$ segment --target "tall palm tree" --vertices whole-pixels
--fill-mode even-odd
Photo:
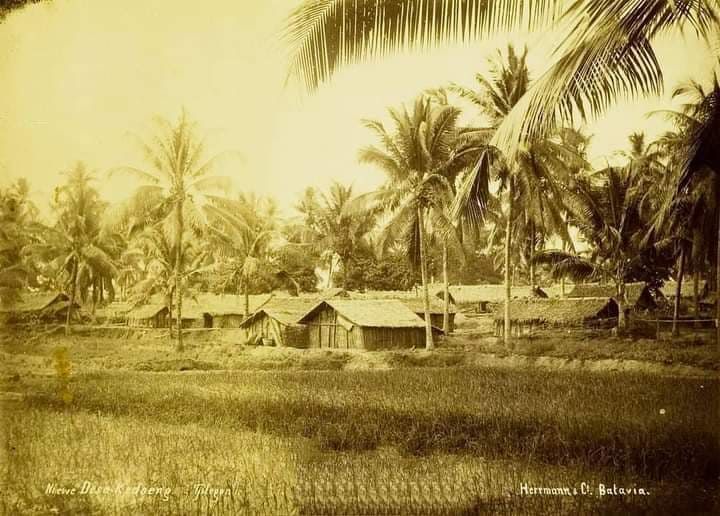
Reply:
[[[575,189],[565,191],[567,205],[571,213],[570,223],[578,228],[583,236],[592,246],[589,254],[580,254],[558,250],[543,251],[536,256],[535,262],[551,265],[551,275],[556,278],[569,277],[576,280],[611,280],[617,289],[615,299],[618,305],[618,327],[623,331],[627,325],[625,314],[626,304],[625,284],[633,279],[633,271],[643,261],[643,248],[653,244],[644,239],[650,222],[643,217],[643,204],[647,199],[646,192],[642,187],[643,183],[637,169],[632,167],[609,167],[590,176],[575,178]]]
[[[534,254],[534,244],[538,227],[558,231],[565,240],[569,240],[563,216],[563,192],[559,186],[557,178],[568,175],[570,170],[584,166],[582,158],[574,147],[567,145],[559,136],[533,141],[517,150],[513,155],[504,155],[499,148],[486,144],[477,165],[464,177],[454,202],[453,213],[475,225],[483,224],[489,198],[489,184],[493,175],[500,183],[499,191],[505,193],[504,266],[505,301],[504,306],[504,342],[510,345],[510,313],[512,254],[514,223],[520,219],[529,230],[528,238],[533,239],[531,249]],[[474,103],[489,120],[492,131],[496,131],[528,90],[530,79],[526,62],[527,50],[519,54],[509,45],[506,59],[502,55],[490,62],[491,75],[487,77],[480,75],[475,76],[480,88],[476,91],[453,85],[453,90]]]
[[[720,203],[717,196],[720,191],[720,148],[717,144],[720,139],[720,82],[716,73],[711,88],[706,92],[702,86],[695,82],[683,85],[676,89],[673,95],[689,97],[688,101],[679,112],[673,112],[671,116],[681,136],[679,147],[682,151],[679,165],[681,176],[677,191],[679,198],[693,191],[706,192],[713,192],[703,204],[708,219],[716,221],[713,235],[715,242],[714,260],[716,269],[715,274],[717,343],[720,348],[720,282]]]
[[[152,202],[152,210],[160,220],[160,224],[173,247],[176,258],[174,264],[174,291],[177,296],[177,349],[183,351],[182,326],[182,306],[183,298],[181,284],[184,273],[184,239],[188,229],[196,230],[206,224],[206,217],[203,209],[210,192],[226,191],[231,183],[228,177],[211,175],[213,167],[222,155],[216,155],[208,160],[204,159],[204,142],[198,137],[195,123],[191,122],[184,111],[174,125],[163,119],[157,119],[158,131],[150,141],[140,142],[150,169],[140,169],[132,167],[121,167],[113,170],[136,176],[145,183],[135,192],[136,204]]]
[[[494,136],[494,143],[507,154],[514,154],[517,145],[545,136],[555,128],[570,124],[578,113],[584,118],[600,114],[620,98],[660,92],[662,88],[662,68],[650,43],[658,36],[690,27],[707,40],[718,31],[719,8],[715,0],[580,0],[573,2],[562,0],[497,0],[306,0],[290,14],[284,36],[290,52],[289,72],[311,91],[346,64],[380,58],[407,49],[422,51],[449,43],[478,40],[493,32],[516,29],[525,30],[544,29],[546,34],[556,38],[551,66],[504,119]]]
[[[65,173],[67,180],[65,184],[55,189],[53,199],[53,207],[57,214],[57,223],[46,231],[42,242],[28,247],[28,252],[42,260],[51,262],[58,276],[62,276],[69,292],[70,301],[66,315],[66,333],[69,333],[74,308],[79,290],[86,288],[94,277],[112,278],[116,276],[116,269],[105,245],[105,237],[101,226],[102,214],[106,206],[100,199],[99,192],[91,185],[95,178],[87,169],[83,163],[78,163],[74,168]]]
[[[359,198],[372,208],[381,208],[388,214],[388,220],[376,241],[379,249],[387,249],[393,242],[401,241],[412,264],[420,268],[423,293],[426,333],[426,350],[434,347],[430,314],[427,261],[428,255],[428,227],[432,226],[436,235],[442,240],[449,241],[456,230],[445,215],[453,190],[447,177],[452,177],[460,159],[455,151],[455,143],[458,133],[456,126],[460,111],[452,106],[433,103],[427,97],[420,97],[415,101],[412,111],[389,109],[395,127],[392,133],[388,132],[381,122],[368,120],[364,124],[377,135],[382,147],[369,146],[360,151],[359,158],[361,162],[376,165],[387,174],[387,182],[380,190]]]
[[[33,282],[34,276],[32,265],[23,255],[24,248],[29,245],[38,241],[38,237],[44,229],[37,221],[37,209],[29,198],[29,187],[26,179],[20,179],[5,189],[0,189],[0,305],[5,306],[11,305],[20,298],[23,287]]]
[[[261,266],[268,266],[273,242],[279,238],[276,221],[275,206],[271,200],[259,198],[252,195],[240,195],[237,200],[217,199],[207,208],[212,213],[212,223],[209,227],[213,249],[217,256],[217,264],[221,270],[225,285],[233,283],[237,286],[237,295],[244,294],[244,316],[249,316],[249,296],[253,281]]]

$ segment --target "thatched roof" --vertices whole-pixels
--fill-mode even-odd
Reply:
[[[571,298],[586,298],[590,297],[605,298],[616,298],[616,287],[610,284],[586,283],[584,284],[574,284],[568,290],[566,287],[566,297]],[[642,282],[625,283],[625,292],[627,301],[629,305],[635,305],[641,297],[644,291],[648,286]]]
[[[361,299],[350,300],[332,299],[319,302],[300,319],[299,323],[308,323],[317,312],[325,306],[329,306],[354,325],[366,327],[389,328],[421,328],[425,325],[424,321],[397,299]]]
[[[0,306],[0,312],[20,313],[27,312],[38,312],[46,309],[51,305],[55,303],[62,302],[69,303],[69,298],[65,293],[51,292],[44,292],[30,293],[24,292],[18,301],[10,306]]]
[[[370,290],[363,292],[352,291],[348,292],[350,299],[421,299],[421,290],[417,290],[407,290],[409,291],[399,290],[377,291]]]
[[[694,286],[693,279],[689,277],[684,277],[681,287],[681,298],[690,298],[694,297]],[[663,286],[658,290],[667,298],[674,298],[676,294],[677,282],[673,280],[669,280],[664,282]],[[705,291],[706,281],[700,279],[698,289],[699,296],[702,298],[702,296]]]
[[[513,300],[510,305],[511,320],[523,322],[552,323],[565,323],[580,322],[597,317],[607,307],[611,300],[605,297],[597,297],[593,298],[569,298],[559,299],[555,298],[527,300]],[[502,307],[494,313],[494,320],[502,320],[505,314]]]
[[[349,293],[344,289],[340,287],[336,287],[323,290],[314,295],[317,299],[321,299],[346,298],[350,297]]]
[[[505,297],[505,289],[504,285],[498,284],[488,284],[486,285],[453,285],[449,286],[449,292],[454,302],[458,304],[487,302],[496,303],[504,301]],[[532,289],[528,286],[511,287],[511,298],[533,298]],[[433,285],[431,288],[431,294],[436,295],[442,292],[442,285]]]
[[[416,298],[412,299],[400,299],[401,302],[416,314],[420,314],[424,313],[424,303],[422,298]],[[444,314],[444,306],[443,302],[434,297],[430,297],[430,314]],[[449,309],[449,313],[456,313],[456,309],[451,302]]]
[[[163,310],[167,308],[164,303],[148,303],[150,304],[141,305],[134,308],[127,313],[128,318],[133,319],[146,319],[151,318],[155,316]]]
[[[241,327],[244,327],[251,323],[259,317],[265,315],[285,325],[290,325],[297,324],[300,319],[312,308],[319,302],[313,299],[293,297],[294,298],[273,298],[241,323]]]
[[[95,316],[113,317],[117,317],[125,315],[132,310],[132,305],[128,302],[115,301],[102,307],[96,309]]]

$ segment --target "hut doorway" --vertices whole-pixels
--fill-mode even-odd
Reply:
[[[206,328],[212,328],[213,326],[213,317],[209,314],[204,312],[203,317],[203,327]]]

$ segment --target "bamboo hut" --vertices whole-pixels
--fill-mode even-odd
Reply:
[[[653,293],[649,286],[642,282],[625,283],[625,293],[627,309],[632,310],[651,310],[656,309],[658,305],[656,295],[663,295]],[[608,284],[587,283],[572,285],[566,296],[568,298],[611,298],[616,300],[617,295],[615,286]]]
[[[431,323],[434,328],[443,329],[444,313],[444,304],[437,299],[430,297],[430,311]],[[422,319],[425,319],[424,301],[420,298],[413,299],[401,299],[400,301],[414,313]],[[450,304],[448,313],[449,317],[449,332],[454,332],[454,322],[456,311],[454,305]]]
[[[113,324],[126,324],[128,319],[128,314],[132,309],[132,305],[127,302],[115,301],[96,309],[95,314],[95,318],[98,322]]]
[[[298,322],[311,308],[317,304],[316,300],[304,298],[274,298],[242,322],[240,327],[246,331],[247,336],[251,338],[262,339],[263,344],[281,346],[304,348],[308,347],[308,328]]]
[[[308,326],[309,346],[315,348],[378,350],[376,349],[425,347],[425,322],[400,301],[395,299],[374,300],[370,299],[341,300],[334,299],[321,301],[313,307],[298,322]]]
[[[134,308],[127,313],[128,324],[130,327],[143,328],[169,328],[169,310],[165,304],[157,303],[148,303],[150,304],[141,305]]]
[[[245,318],[245,297],[228,294],[200,293],[184,300],[182,319],[182,328],[240,328],[241,324]],[[248,305],[249,313],[252,314],[274,297],[268,294],[248,295]]]
[[[485,285],[453,285],[449,286],[449,292],[452,301],[456,306],[474,311],[480,313],[484,313],[491,312],[499,304],[504,303],[505,297],[505,286],[501,284]],[[527,299],[535,297],[531,286],[518,286],[516,287],[511,287],[511,299]],[[433,285],[431,292],[437,297],[442,299],[443,295],[443,289],[442,285]]]
[[[595,297],[593,298],[537,299],[533,300],[513,300],[510,305],[511,321],[511,332],[513,336],[518,337],[532,335],[533,330],[538,327],[553,327],[570,328],[597,327],[609,324],[614,325],[618,314],[618,305],[614,300],[606,297]],[[495,336],[502,337],[504,333],[504,312],[501,306],[494,314]]]
[[[23,293],[20,299],[16,302],[9,306],[0,307],[0,313],[4,322],[9,324],[18,322],[41,321],[65,321],[70,303],[69,297],[66,293],[50,292],[39,292],[35,293]],[[81,319],[81,306],[75,301],[73,313],[75,321]]]

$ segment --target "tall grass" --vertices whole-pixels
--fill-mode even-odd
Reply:
[[[314,440],[322,449],[337,451],[362,451],[390,445],[411,456],[438,452],[463,453],[485,457],[530,459],[555,464],[582,464],[661,479],[672,477],[714,479],[720,471],[718,382],[613,374],[600,375],[552,372],[457,368],[453,369],[405,369],[396,371],[235,373],[202,373],[168,374],[151,379],[141,373],[84,375],[72,382],[72,401],[62,401],[43,379],[35,379],[29,387],[25,404],[29,407],[65,413],[91,412],[112,416],[131,416],[166,424],[196,424],[209,427],[240,428],[285,436],[303,436]]]

